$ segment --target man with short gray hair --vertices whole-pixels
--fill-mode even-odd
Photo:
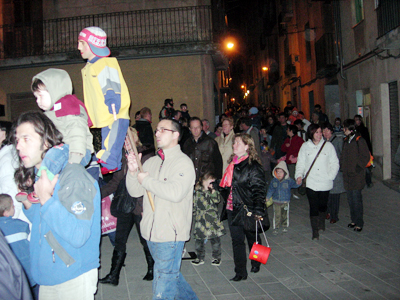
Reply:
[[[210,127],[210,123],[207,119],[203,119],[202,121],[203,125],[203,131],[210,137],[214,139],[218,136],[213,132],[212,133],[209,129]]]
[[[201,121],[198,117],[191,117],[189,124],[189,128],[191,132],[192,136],[186,140],[182,150],[186,155],[188,155],[193,162],[195,168],[196,176],[196,183],[202,175],[209,171],[213,172],[218,179],[222,178],[222,173],[223,163],[222,158],[217,142],[213,139],[208,136],[203,130],[203,125]]]

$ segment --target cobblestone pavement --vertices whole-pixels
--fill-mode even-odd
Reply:
[[[365,224],[362,233],[355,232],[347,227],[350,217],[346,194],[342,194],[339,218],[339,222],[335,224],[326,223],[326,231],[320,234],[320,241],[311,241],[311,229],[308,214],[308,201],[304,196],[299,199],[293,199],[290,204],[290,226],[287,233],[280,232],[275,236],[270,229],[267,233],[267,238],[272,249],[270,257],[266,265],[262,265],[260,273],[250,273],[247,280],[239,282],[228,281],[235,275],[232,254],[232,247],[229,233],[222,238],[222,264],[218,267],[211,265],[211,246],[207,243],[205,264],[194,267],[189,260],[183,260],[181,271],[200,299],[217,299],[221,300],[252,299],[339,299],[343,300],[360,299],[400,299],[400,194],[379,182],[375,182],[372,188],[363,190]],[[128,242],[126,264],[121,273],[120,284],[116,287],[100,284],[95,299],[151,299],[151,282],[141,280],[147,271],[147,267],[136,229],[133,229]],[[101,249],[101,268],[98,275],[103,278],[109,271],[113,249],[107,237],[103,237]],[[193,239],[186,244],[187,251],[194,251],[194,243]],[[270,221],[273,214],[271,206],[269,211]]]

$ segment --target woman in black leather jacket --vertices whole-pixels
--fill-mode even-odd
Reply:
[[[266,208],[265,204],[266,192],[266,185],[264,172],[255,148],[253,140],[249,134],[244,133],[240,133],[235,135],[233,146],[233,154],[229,161],[230,163],[226,170],[220,185],[228,190],[223,209],[223,215],[227,215],[232,241],[235,270],[236,275],[230,280],[235,281],[246,280],[248,275],[246,265],[247,261],[245,237],[250,251],[256,239],[256,233],[245,230],[243,226],[243,213],[241,213],[243,204],[247,206],[250,211],[257,215],[264,215]],[[252,267],[251,272],[257,273],[260,269],[260,263],[252,260],[251,263]],[[257,236],[258,241],[262,242]]]

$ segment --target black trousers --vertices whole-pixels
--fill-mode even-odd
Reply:
[[[140,228],[140,222],[142,218],[141,215],[136,215],[132,213],[130,214],[123,214],[117,218],[116,234],[115,241],[115,251],[126,253],[126,245],[128,238],[134,224],[136,224],[136,228],[142,245],[146,256],[151,255],[146,241],[141,235]]]
[[[330,215],[330,219],[333,220],[337,221],[339,220],[338,216],[339,212],[340,200],[340,194],[329,194],[328,209],[327,211]]]
[[[309,202],[310,210],[310,217],[317,216],[319,215],[319,212],[326,212],[327,210],[327,205],[329,197],[329,191],[315,191],[309,188],[306,188],[306,194]]]
[[[250,251],[253,245],[256,241],[256,235],[255,233],[244,230],[243,226],[234,226],[230,225],[232,220],[232,211],[227,210],[228,221],[229,225],[232,242],[233,250],[233,254],[235,267],[235,271],[236,275],[243,276],[247,276],[247,266],[248,255],[246,254],[245,237],[247,240],[248,246]],[[251,267],[259,267],[262,263],[252,260],[251,261]],[[260,235],[257,236],[257,240],[261,245]]]

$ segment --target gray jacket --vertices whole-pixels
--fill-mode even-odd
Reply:
[[[343,193],[347,190],[344,189],[343,178],[343,174],[340,170],[337,174],[336,178],[334,179],[333,186],[332,190],[330,190],[330,194],[338,194]],[[338,135],[334,133],[329,141],[331,142],[335,149],[338,159],[340,158],[343,147],[343,136]]]

